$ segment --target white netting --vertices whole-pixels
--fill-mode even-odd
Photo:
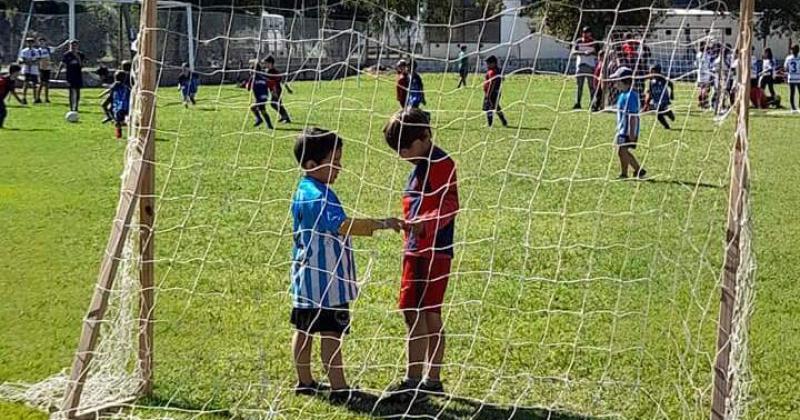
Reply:
[[[729,176],[729,154],[739,122],[697,113],[698,46],[736,42],[724,25],[739,25],[731,14],[703,14],[703,27],[674,11],[643,8],[652,14],[639,26],[617,24],[616,16],[632,11],[579,9],[572,26],[576,34],[586,22],[611,22],[596,38],[607,59],[601,77],[630,62],[639,79],[656,63],[676,85],[672,131],[663,130],[651,113],[644,114],[637,155],[651,173],[650,182],[617,182],[617,155],[611,148],[616,124],[611,114],[572,111],[575,82],[574,40],[543,33],[559,12],[545,4],[509,1],[498,11],[489,6],[423,5],[416,16],[389,10],[375,2],[361,0],[325,6],[300,2],[293,8],[200,8],[159,10],[157,145],[155,387],[153,395],[125,405],[120,417],[322,418],[359,416],[428,418],[597,417],[650,418],[705,417],[710,410]],[[350,217],[397,217],[409,168],[386,144],[380,130],[397,107],[392,66],[399,58],[414,59],[423,75],[435,142],[450,153],[458,168],[460,202],[450,282],[442,311],[448,342],[442,371],[447,395],[417,406],[385,406],[377,398],[405,374],[406,331],[396,305],[402,252],[401,239],[387,234],[353,240],[361,296],[351,304],[354,331],[344,339],[343,353],[348,382],[359,386],[367,397],[345,411],[317,398],[294,396],[296,377],[290,353],[289,280],[292,216],[287,210],[300,173],[290,149],[299,131],[316,125],[333,130],[344,138],[344,170],[334,186]],[[137,367],[138,246],[129,240],[80,405],[86,410],[135,395],[140,383]],[[729,377],[733,379],[729,416],[742,417],[747,404],[747,322],[752,304],[753,266],[748,209],[745,205],[740,270]],[[252,93],[237,86],[253,77],[252,62],[271,54],[295,93],[282,96],[293,123],[282,125],[269,107],[275,129],[252,128]],[[498,56],[504,77],[502,103],[511,127],[485,127],[481,78],[488,55]],[[33,385],[2,384],[1,397],[50,409],[59,408],[68,377],[63,374]],[[189,58],[201,80],[197,106],[184,108],[174,88],[181,64]],[[456,88],[459,44],[467,46],[468,87]],[[613,83],[595,79],[606,95],[603,109],[615,107]],[[446,7],[445,20],[431,24],[421,17],[433,7]],[[626,42],[636,42],[641,52],[624,62],[618,55]],[[322,379],[316,355],[312,360],[315,376]]]

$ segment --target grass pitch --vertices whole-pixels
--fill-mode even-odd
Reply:
[[[448,336],[444,381],[452,398],[437,399],[406,414],[455,417],[526,418],[546,415],[535,407],[553,408],[564,419],[579,415],[633,418],[706,418],[710,401],[725,221],[732,123],[714,126],[709,115],[693,110],[689,91],[679,92],[677,118],[672,131],[664,131],[651,116],[645,116],[637,155],[653,178],[649,181],[615,181],[619,166],[612,145],[614,115],[571,112],[573,83],[562,78],[513,76],[506,79],[502,101],[512,128],[486,128],[476,79],[468,89],[453,90],[457,80],[449,75],[424,75],[434,124],[434,140],[457,161],[462,212],[457,219],[456,252],[444,315]],[[180,417],[206,413],[210,418],[272,414],[288,418],[343,418],[405,414],[369,405],[349,410],[290,393],[295,377],[291,366],[288,281],[291,220],[287,207],[299,175],[291,152],[294,136],[307,124],[336,130],[345,138],[342,176],[333,187],[352,216],[400,216],[400,194],[411,165],[398,160],[382,139],[381,127],[395,109],[392,79],[366,77],[327,82],[298,82],[285,102],[295,122],[272,131],[253,129],[247,92],[233,87],[201,86],[198,108],[184,110],[174,89],[160,88],[157,145],[158,234],[157,239],[156,385],[154,398],[140,402],[141,406],[170,407],[167,415]],[[63,123],[64,97],[51,106],[11,107],[6,129],[0,133],[0,281],[3,302],[0,311],[0,381],[38,381],[70,365],[118,197],[124,144],[113,140],[113,128],[96,123],[102,116],[87,92],[80,124]],[[800,194],[788,176],[797,161],[797,117],[755,112],[752,119],[755,244],[759,265],[756,314],[751,327],[752,414],[786,419],[799,409],[794,389],[800,346],[796,320],[799,289],[790,281],[800,275],[796,210]],[[402,245],[400,236],[386,233],[355,241],[362,295],[353,307],[354,324],[344,349],[349,381],[374,395],[403,376],[404,326],[396,308]],[[37,418],[44,415],[16,404],[0,403],[0,418]],[[136,415],[165,415],[150,408],[135,408]]]

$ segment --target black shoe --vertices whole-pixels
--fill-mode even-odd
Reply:
[[[102,124],[105,124],[110,122],[114,119],[112,117],[108,117],[108,116],[102,120]]]
[[[346,388],[342,389],[330,390],[328,397],[329,403],[336,405],[345,405],[356,402],[360,399],[360,391],[356,388]]]
[[[289,118],[282,118],[277,121],[280,123],[284,123],[289,124],[291,123],[291,119]]]
[[[316,381],[312,381],[311,383],[306,385],[299,382],[295,387],[295,395],[301,395],[312,396],[318,394],[318,393],[327,389],[327,385],[318,383]]]
[[[647,172],[644,168],[640,168],[636,175],[639,179],[646,179],[647,173]]]
[[[253,127],[257,127],[261,125],[263,122],[263,120],[259,119],[257,119]]]
[[[41,99],[35,99],[34,102],[34,104],[38,104],[42,103]]]
[[[420,390],[421,383],[407,380],[402,381],[389,387],[384,393],[383,399],[393,403],[410,403],[410,404],[427,401],[428,397],[428,394]]]
[[[628,175],[623,173],[624,174],[620,174],[617,178],[619,180],[626,180],[628,179]]]
[[[445,393],[443,385],[441,381],[434,381],[427,379],[421,383],[420,387],[420,391],[430,394],[437,395],[444,395]]]
[[[577,103],[571,108],[574,110],[579,110],[581,109],[581,105]]]

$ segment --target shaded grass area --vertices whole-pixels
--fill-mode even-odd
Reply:
[[[462,210],[457,221],[457,247],[444,315],[449,336],[444,380],[453,399],[437,400],[417,414],[455,419],[473,413],[489,418],[538,418],[548,413],[530,407],[551,407],[566,416],[706,417],[710,401],[718,296],[717,281],[721,267],[732,125],[713,126],[708,115],[689,111],[690,97],[681,96],[674,131],[663,131],[652,116],[645,117],[638,155],[654,178],[649,182],[618,182],[616,156],[610,145],[615,116],[571,111],[572,83],[559,78],[515,76],[506,79],[503,101],[512,127],[485,129],[479,86],[454,91],[455,77],[426,74],[429,108],[433,113],[436,141],[457,161]],[[298,175],[291,151],[294,137],[303,126],[318,125],[338,131],[345,138],[344,171],[334,187],[350,215],[399,216],[401,190],[411,166],[397,160],[381,138],[381,128],[395,107],[391,79],[365,77],[324,83],[296,83],[286,103],[296,123],[271,131],[252,129],[246,92],[232,87],[202,87],[199,109],[183,109],[173,89],[161,89],[158,140],[158,296],[156,336],[156,386],[154,399],[137,402],[136,413],[163,415],[153,407],[170,407],[170,416],[208,411],[213,419],[270,412],[291,418],[393,416],[401,413],[342,408],[291,394],[294,376],[290,361],[288,280],[291,221],[287,209]],[[112,140],[113,128],[97,124],[101,114],[87,104],[80,125],[62,123],[63,105],[37,108],[10,108],[9,131],[0,132],[0,153],[11,158],[0,161],[0,215],[6,223],[0,239],[0,280],[4,303],[0,309],[0,381],[36,381],[69,366],[117,200],[123,145]],[[755,409],[780,415],[793,412],[791,384],[775,378],[798,352],[775,351],[778,346],[798,347],[797,334],[786,335],[797,308],[788,279],[797,271],[789,214],[799,195],[777,168],[792,166],[797,119],[756,114],[753,125],[755,218],[760,267],[758,306],[752,329]],[[355,240],[362,294],[353,307],[354,330],[345,342],[348,379],[374,395],[403,375],[404,326],[395,310],[402,243],[396,235]],[[4,402],[0,413],[23,417],[29,410]],[[768,132],[768,145],[756,139]]]

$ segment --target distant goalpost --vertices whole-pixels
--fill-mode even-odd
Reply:
[[[157,259],[155,253],[157,196],[155,170],[159,164],[156,153],[158,70],[157,44],[159,27],[156,13],[159,7],[184,7],[191,23],[191,6],[185,3],[142,0],[138,50],[134,65],[136,81],[131,117],[131,127],[119,200],[89,309],[83,323],[77,350],[68,376],[51,384],[52,388],[63,387],[63,397],[56,415],[66,418],[91,418],[110,408],[124,407],[137,398],[152,395],[154,383],[154,334],[157,285],[155,275]],[[720,296],[713,372],[707,372],[711,378],[711,405],[708,410],[711,420],[736,419],[742,416],[749,383],[747,372],[747,325],[751,308],[753,264],[750,248],[749,173],[748,150],[750,66],[739,66],[734,146],[731,154],[724,264],[720,278]],[[754,21],[754,0],[741,0],[740,32],[735,45],[741,62],[750,63]],[[122,359],[104,362],[102,368],[95,362],[98,355],[113,353],[114,349],[98,352],[106,333],[119,342],[131,341],[124,350],[135,352],[135,359]],[[111,291],[122,287],[121,293],[131,302],[138,301],[137,305],[114,309],[109,306]],[[126,275],[138,277],[134,283],[114,284]],[[193,49],[196,41],[191,30],[188,35]],[[119,331],[135,328],[134,334]],[[115,322],[125,325],[119,329],[113,327]],[[677,46],[664,47],[674,53]],[[88,384],[94,375],[97,383]],[[359,45],[353,50],[361,52],[363,48]],[[73,12],[75,0],[70,0]],[[129,376],[119,376],[125,370]],[[190,50],[190,64],[194,56]],[[74,37],[74,26],[69,30]]]

